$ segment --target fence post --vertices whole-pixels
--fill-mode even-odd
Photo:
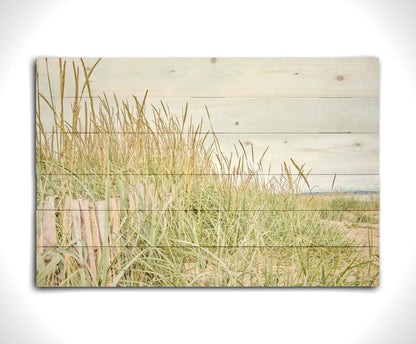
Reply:
[[[41,217],[41,222],[40,222],[38,246],[39,246],[39,253],[41,253],[45,250],[43,246],[52,246],[56,245],[56,231],[55,214],[54,197],[47,197],[45,201],[43,202],[42,207],[38,213]]]
[[[97,220],[95,212],[93,203],[89,203],[89,212],[91,220],[92,228],[92,238],[95,254],[96,252],[96,261],[97,267],[101,257],[101,245],[99,232]]]
[[[89,205],[86,199],[79,200],[79,204],[81,215],[81,226],[82,236],[85,243],[87,247],[88,257],[88,264],[90,268],[92,274],[95,279],[97,276],[96,262],[95,261],[94,247],[91,230],[91,222],[89,214]]]

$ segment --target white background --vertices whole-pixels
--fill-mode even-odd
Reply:
[[[259,342],[338,343],[411,343],[416,341],[416,297],[414,291],[416,279],[415,173],[416,61],[416,2],[395,0],[387,1],[216,1],[98,1],[21,1],[13,0],[0,3],[0,171],[0,232],[0,343],[126,343],[131,342],[160,343],[255,343]],[[35,206],[34,141],[34,65],[36,56],[191,56],[195,57],[248,56],[304,57],[311,56],[364,56],[378,56],[381,60],[381,172],[382,198],[381,229],[381,287],[374,289],[307,289],[193,290],[189,289],[139,290],[39,290],[34,287],[34,210]]]

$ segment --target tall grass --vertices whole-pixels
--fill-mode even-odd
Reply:
[[[118,236],[105,246],[99,264],[99,273],[95,278],[88,267],[86,248],[73,246],[61,211],[56,214],[57,247],[49,247],[37,256],[37,286],[317,286],[370,286],[378,283],[378,261],[373,249],[360,248],[339,228],[324,221],[333,209],[332,200],[311,196],[302,196],[297,193],[305,188],[311,189],[304,166],[293,161],[282,164],[281,176],[263,176],[268,173],[262,163],[265,153],[258,159],[239,142],[235,143],[235,152],[228,157],[224,154],[214,129],[203,131],[203,120],[194,123],[186,105],[183,114],[171,114],[167,104],[146,105],[147,91],[143,98],[119,99],[114,95],[111,100],[104,94],[98,100],[93,97],[90,78],[99,61],[88,71],[82,59],[80,66],[72,63],[72,77],[75,87],[69,120],[65,120],[65,87],[68,79],[66,62],[59,59],[60,95],[55,97],[46,60],[49,94],[37,91],[36,142],[37,194],[38,208],[48,196],[54,196],[57,209],[65,210],[67,197],[95,202],[105,200],[108,211],[110,198],[118,198],[120,202],[120,230]],[[131,204],[143,196],[143,189],[154,197],[141,204],[138,211],[129,211]],[[50,131],[46,130],[42,121],[46,116],[53,116],[53,125]],[[41,114],[41,101],[48,106],[48,114]],[[107,237],[110,214],[106,212]],[[206,122],[211,120],[207,108]],[[80,73],[85,81],[81,84]]]

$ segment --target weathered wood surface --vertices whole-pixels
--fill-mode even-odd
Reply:
[[[379,63],[377,58],[361,58],[105,58],[101,60],[91,76],[91,86],[95,97],[105,92],[109,95],[115,93],[120,97],[141,96],[148,88],[152,97],[217,97],[236,98],[327,97],[379,97]],[[48,61],[54,96],[59,96],[59,58],[49,58]],[[81,66],[80,59],[67,58],[67,83],[65,97],[74,97],[74,87],[72,67],[72,60]],[[48,94],[48,84],[44,59],[39,58],[37,62],[39,77],[39,88],[42,93]],[[87,57],[84,61],[87,71],[92,68],[97,59]],[[82,66],[80,68],[81,82],[85,81]]]
[[[37,242],[39,248],[38,252],[41,253],[43,252],[44,248],[43,246],[52,246],[56,245],[56,233],[54,197],[48,197],[43,203],[41,209],[37,211],[37,216],[39,221],[38,234],[39,234]]]
[[[336,174],[334,186],[332,185],[335,174],[331,173],[325,174],[317,174],[313,170],[308,177],[309,185],[313,187],[313,191],[321,192],[333,191],[379,191],[380,179],[379,174]],[[129,193],[127,197],[129,203],[120,209],[126,209],[132,213],[139,212],[135,215],[139,220],[145,217],[147,213],[146,209],[165,209],[172,206],[172,202],[174,198],[174,194],[169,193],[163,195],[163,202],[157,202],[151,207],[147,202],[146,204],[141,201],[137,194]],[[99,239],[98,228],[95,217],[95,211],[89,215],[92,222],[91,226],[93,234],[93,244],[97,247],[101,245]],[[259,176],[260,180],[268,180],[272,177],[280,178],[282,172],[277,170],[270,173],[277,173],[270,175],[266,171]],[[62,178],[68,179],[68,176],[63,177],[58,175],[54,177],[53,181],[58,189],[62,182]],[[210,175],[194,175],[195,181],[202,183],[204,178],[210,178]],[[300,185],[302,191],[307,192],[309,187],[301,180]],[[296,169],[292,165],[292,172],[295,176],[297,173]],[[232,177],[238,180],[246,176]],[[171,176],[171,178],[180,178],[180,175],[176,176]],[[88,176],[83,176],[84,180],[88,181]],[[132,180],[139,178],[136,176],[132,176]],[[225,175],[220,178],[231,178]],[[113,233],[112,235],[117,237],[117,233]],[[117,179],[117,176],[112,177]],[[70,182],[75,184],[76,182]],[[305,169],[307,170],[307,165]]]
[[[172,114],[182,115],[188,102],[188,113],[193,119],[194,124],[204,119],[203,130],[209,130],[205,106],[207,106],[211,119],[213,127],[216,132],[262,132],[266,131],[281,132],[379,132],[379,103],[377,98],[303,98],[249,99],[175,99],[167,98],[159,99],[151,98],[146,101],[146,110],[149,114],[152,105],[161,110],[160,100],[167,105]]]
[[[236,133],[232,134],[217,134],[223,153],[230,158],[231,153],[236,156],[236,146],[241,156],[243,152],[240,141],[251,160],[252,145],[255,159],[259,160],[268,147],[262,164],[266,171],[271,164],[271,173],[279,173],[283,161],[289,162],[292,157],[298,165],[306,164],[306,168],[311,169],[317,174],[379,174],[379,134],[337,134],[329,133],[325,134],[309,133],[300,134],[296,133],[281,134],[269,133]],[[206,141],[208,143],[212,142],[212,134]]]
[[[87,247],[88,257],[88,264],[92,274],[95,278],[97,275],[97,268],[96,257],[94,249],[94,244],[92,236],[91,225],[90,215],[89,208],[89,204],[88,200],[83,199],[79,201],[81,220],[81,224],[82,238],[84,242]]]
[[[336,175],[334,181],[334,175],[309,175],[308,180],[313,192],[326,192],[337,191],[341,192],[356,191],[360,191],[369,192],[379,191],[380,183],[380,179],[379,175],[359,175],[357,174],[353,175]],[[309,191],[307,186],[301,180],[301,191],[305,192]]]
[[[240,140],[249,151],[252,144],[257,157],[269,146],[268,152],[262,166],[272,165],[271,173],[279,173],[281,163],[292,158],[299,164],[304,164],[316,174],[374,174],[365,178],[348,176],[339,179],[338,186],[344,189],[374,189],[378,184],[379,158],[379,61],[375,58],[154,58],[122,59],[104,58],[98,64],[91,77],[91,87],[94,97],[101,96],[106,92],[114,109],[113,92],[120,98],[129,98],[129,104],[133,106],[132,94],[141,99],[149,89],[145,110],[147,116],[152,114],[152,105],[161,109],[160,100],[164,102],[171,113],[181,116],[187,102],[189,114],[197,124],[204,117],[203,131],[211,130],[206,115],[205,104],[209,109],[213,126],[224,151],[229,155]],[[72,104],[74,92],[72,60],[80,67],[81,84],[84,79],[80,59],[67,59],[65,97],[63,106],[65,119],[72,124]],[[53,96],[59,97],[59,66],[57,58],[48,59]],[[49,95],[44,59],[38,59],[39,89],[45,96]],[[45,130],[49,132],[52,128],[52,112],[42,99],[39,105]],[[97,59],[83,59],[88,72]],[[84,131],[83,112],[78,130]],[[94,98],[94,103],[97,110],[100,99]],[[59,113],[60,105],[55,97],[56,106]]]
[[[188,116],[192,118],[193,123],[198,123],[203,119],[203,131],[211,130],[205,106],[207,106],[215,132],[261,132],[265,131],[282,132],[379,132],[379,101],[375,98],[304,98],[294,99],[290,98],[268,99],[225,99],[147,98],[145,105],[145,114],[151,117],[153,113],[153,105],[157,110],[162,110],[161,101],[171,114],[176,115],[181,119],[188,102]],[[51,131],[54,123],[53,111],[48,106],[45,101],[41,100],[40,105],[40,116],[45,131]],[[73,99],[64,99],[64,118],[68,123],[72,123],[72,113]],[[82,107],[78,128],[85,131],[85,114]],[[95,111],[104,111],[100,100],[95,98],[94,105]],[[114,100],[110,97],[109,104],[113,115],[118,111]],[[134,100],[128,99],[129,108],[134,107]],[[58,114],[61,105],[56,104]],[[84,100],[89,107],[89,100]]]
[[[109,209],[105,209],[105,201],[99,201],[94,204],[85,199],[73,200],[68,196],[64,202],[65,206],[61,209],[55,206],[55,199],[51,196],[46,199],[37,211],[37,215],[39,219],[38,224],[37,240],[38,254],[51,252],[49,247],[53,247],[58,244],[56,236],[56,214],[62,219],[62,224],[64,228],[63,235],[59,244],[65,246],[73,246],[76,250],[77,257],[79,264],[87,263],[92,277],[97,278],[98,267],[100,263],[103,242],[105,233],[104,229],[106,212],[109,212],[109,222],[108,245],[113,245],[115,246],[108,256],[108,266],[110,266],[111,262],[120,251],[117,245],[120,227],[120,219],[119,215],[120,207],[120,200],[115,198],[109,199]],[[111,268],[108,272],[110,278],[115,277]]]
[[[349,134],[260,134],[245,134],[227,135],[222,138],[222,148],[224,152],[230,154],[234,151],[235,155],[234,143],[239,146],[238,140],[242,142],[250,157],[252,144],[255,157],[260,158],[264,151],[269,147],[269,149],[266,154],[267,158],[263,162],[264,167],[271,163],[271,171],[275,173],[279,172],[282,161],[288,161],[292,158],[298,165],[302,164],[306,164],[306,168],[312,168],[314,173],[337,174],[347,173],[351,174],[358,173],[377,174],[379,170],[379,138],[377,134],[369,135]]]
[[[100,236],[97,219],[95,212],[94,206],[91,202],[89,205],[89,215],[91,220],[92,236],[93,244],[96,258],[97,262],[100,261],[101,257],[101,252],[102,250],[101,245]]]

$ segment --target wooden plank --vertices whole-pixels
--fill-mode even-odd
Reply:
[[[114,92],[120,97],[128,97],[133,94],[141,98],[148,89],[150,97],[230,97],[235,98],[328,97],[379,97],[379,63],[377,58],[360,57],[358,58],[105,58],[100,61],[91,77],[91,86],[94,97],[100,95],[104,92],[111,96]],[[82,67],[79,59],[67,58],[65,97],[74,97],[74,87],[72,65],[73,60],[80,68],[81,84],[84,80]],[[59,95],[59,58],[48,58],[54,97]],[[39,74],[39,89],[44,95],[48,94],[48,87],[45,63],[40,57],[37,61],[37,70]],[[91,69],[97,58],[84,59],[87,69]]]
[[[71,212],[69,211],[62,211],[61,214],[63,226],[63,244],[65,245],[69,245],[72,240],[72,232],[71,234],[72,228],[72,219]],[[72,200],[70,196],[66,196],[65,199],[64,205],[64,209],[71,209]]]
[[[101,243],[98,225],[97,219],[93,203],[89,203],[89,210],[92,228],[92,237],[96,259],[96,261],[97,265],[101,258],[101,253],[102,249],[101,247],[102,243]]]
[[[340,174],[332,173],[326,174],[317,174],[313,171],[308,178],[310,185],[315,186],[314,191],[321,192],[327,192],[332,191],[332,184],[335,174],[336,176],[334,186],[334,190],[353,191],[361,190],[364,191],[379,191],[380,183],[380,176],[377,174]],[[150,209],[143,205],[137,195],[132,191],[126,196],[128,200],[120,209],[125,209],[129,210],[129,216],[133,216],[137,217],[146,213],[142,211],[136,211],[139,209]],[[163,194],[160,204],[156,204],[157,208],[162,208],[166,209],[170,207],[176,208],[174,202],[176,198],[175,192]],[[80,185],[91,184],[93,180],[97,181],[94,175],[89,176],[85,175],[81,181],[74,177],[71,183],[75,188],[78,181]],[[94,225],[95,218],[95,214],[90,214],[92,225],[94,247],[100,247],[99,235],[93,231],[98,231],[97,225]],[[122,178],[126,185],[131,185],[135,183],[139,180],[145,181],[146,176],[141,178],[135,174],[131,176],[123,176]],[[206,183],[206,180],[212,178],[212,176],[202,174],[193,176],[195,183],[202,184]],[[268,175],[266,170],[262,174],[258,176],[259,179],[266,181],[273,177],[280,178],[281,172],[279,169],[275,175]],[[58,189],[62,182],[62,176],[56,175],[51,181]],[[175,180],[183,177],[179,175],[171,175],[172,183],[176,184]],[[289,167],[291,164],[292,174],[297,174],[296,168],[289,162]],[[301,183],[304,192],[308,190],[306,184]],[[238,177],[224,175],[220,178],[236,178]],[[176,189],[176,194],[181,194],[181,190]],[[167,176],[160,176],[161,181]],[[69,180],[66,175],[64,180]],[[153,176],[157,180],[160,178]],[[245,178],[245,176],[241,176],[240,178]],[[65,214],[68,212],[61,212]]]
[[[72,224],[71,228],[72,238],[74,240],[76,240],[76,245],[80,244],[82,239],[81,230],[81,217],[79,205],[78,200],[72,200],[71,205],[71,212]]]
[[[199,124],[203,118],[203,131],[212,130],[206,113],[205,104],[208,108],[214,132],[261,132],[265,131],[286,132],[379,132],[379,102],[377,98],[300,98],[294,99],[290,98],[268,99],[220,99],[202,98],[198,99],[150,98],[146,101],[145,113],[150,120],[153,116],[152,105],[161,110],[161,100],[172,114],[182,118],[186,104],[188,102],[188,124],[191,117],[194,124]],[[45,101],[41,101],[40,118],[45,131],[51,131],[54,123],[53,111],[48,106]],[[64,118],[68,123],[72,123],[72,99],[64,99]],[[85,131],[85,118],[83,109],[77,127],[78,131]],[[94,99],[94,107],[97,112],[103,109],[100,99]],[[117,109],[114,99],[109,99],[113,117]],[[129,108],[133,107],[134,103],[133,99],[128,99]],[[90,104],[88,103],[88,113],[90,114]],[[107,112],[103,110],[104,115],[108,116]]]
[[[203,119],[203,130],[211,130],[205,107],[206,105],[210,114],[213,129],[217,132],[262,132],[266,131],[283,132],[379,132],[379,102],[377,98],[301,98],[293,99],[289,98],[271,99],[211,99],[207,98],[197,99],[175,99],[167,98],[159,99],[151,98],[146,101],[147,116],[151,116],[151,104],[161,110],[160,100],[164,103],[171,113],[181,118],[184,112],[186,103],[188,103],[188,116],[192,116],[193,122],[197,124]]]
[[[88,200],[82,198],[79,202],[81,221],[82,237],[87,247],[88,257],[88,265],[92,274],[93,278],[97,278],[97,272],[95,255],[91,229],[91,223],[89,213],[89,205]]]
[[[228,157],[233,153],[235,163],[235,145],[241,155],[242,149],[239,143],[240,140],[248,155],[249,160],[251,160],[251,146],[253,146],[255,161],[259,160],[265,150],[269,148],[263,159],[263,173],[267,173],[269,165],[271,165],[270,173],[281,173],[281,165],[284,161],[289,162],[292,157],[298,165],[305,164],[307,170],[312,169],[312,174],[328,174],[332,175],[353,174],[379,174],[379,134],[254,134],[244,134],[238,133],[231,135],[218,135],[222,150]],[[357,182],[357,178],[345,176],[339,186],[348,189],[354,189],[365,184]],[[130,207],[139,207],[145,199],[139,199],[139,195],[144,194],[144,190],[137,190],[130,197],[129,201]],[[198,170],[193,173],[204,173],[204,170]],[[207,141],[207,145],[212,140],[211,136]],[[378,184],[372,182],[368,185]],[[317,183],[321,188],[323,184]],[[56,173],[62,173],[58,169]],[[329,184],[325,181],[325,185]]]
[[[99,235],[101,244],[111,245],[111,232],[107,233],[107,238],[104,236],[106,236],[105,227],[105,220],[106,214],[108,211],[105,206],[105,201],[97,201],[99,202],[95,202],[95,212],[96,216]],[[107,273],[108,278],[106,286],[109,286],[111,283],[111,276],[112,274],[110,270],[108,270]],[[111,249],[109,249],[108,252],[107,263],[109,267],[111,263]],[[102,248],[102,252],[104,250],[103,246]]]
[[[43,202],[42,207],[38,212],[38,216],[40,217],[38,244],[39,248],[37,252],[42,253],[44,250],[43,246],[52,246],[56,245],[56,231],[55,214],[54,197],[47,197],[45,201]]]
[[[254,155],[258,160],[265,150],[269,147],[263,161],[264,170],[268,170],[268,166],[271,165],[271,173],[280,173],[280,167],[283,161],[289,161],[292,157],[298,165],[305,164],[307,169],[312,169],[313,173],[326,174],[379,174],[379,137],[376,133],[371,135],[353,134],[264,134],[237,134],[235,135],[226,135],[219,137],[222,151],[228,156],[232,153],[236,155],[234,146],[236,145],[241,153],[242,150],[239,141],[241,141],[247,152],[249,158],[251,159],[251,147],[253,146]]]
[[[353,192],[357,191],[366,192],[379,192],[380,188],[380,179],[379,175],[309,175],[307,179],[312,192]],[[311,191],[302,178],[299,178],[298,188],[297,192],[306,192]],[[260,178],[266,181],[271,178],[268,176],[261,176]],[[292,167],[292,172],[296,174],[296,169]],[[280,179],[279,175],[275,178]],[[297,176],[294,174],[293,178]]]

